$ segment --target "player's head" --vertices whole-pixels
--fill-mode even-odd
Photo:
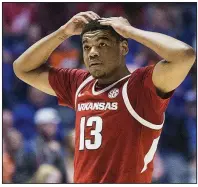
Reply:
[[[124,61],[125,56],[128,52],[128,44],[127,39],[124,38],[120,35],[110,26],[105,26],[100,24],[97,20],[93,20],[86,24],[81,34],[83,50],[83,54],[84,62],[89,72],[90,72],[93,77],[98,78],[106,78],[110,77],[117,71],[121,70],[123,69],[121,68],[125,66],[125,59]]]

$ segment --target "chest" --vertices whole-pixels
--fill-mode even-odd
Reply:
[[[79,92],[76,102],[76,128],[77,136],[81,135],[87,139],[93,139],[92,141],[94,142],[94,138],[98,135],[98,139],[102,138],[108,140],[111,136],[111,140],[114,137],[119,137],[121,133],[126,135],[133,132],[137,130],[136,123],[135,119],[130,115],[126,107],[126,104],[124,103],[123,84],[114,87],[108,90],[99,91],[95,93],[91,85],[86,87]]]
[[[115,115],[118,116],[121,110],[125,107],[123,102],[122,85],[117,86],[107,90],[105,89],[97,91],[97,92],[94,90],[92,85],[90,85],[84,88],[78,93],[76,101],[76,112],[77,118],[79,118],[83,116],[90,117],[95,116],[99,116],[105,119],[111,118]]]

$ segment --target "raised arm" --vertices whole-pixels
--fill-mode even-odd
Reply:
[[[145,31],[132,27],[127,20],[121,17],[118,18],[115,17],[111,18],[105,18],[101,19],[100,23],[104,25],[110,25],[120,34],[124,37],[132,39],[146,46],[154,51],[164,59],[156,64],[152,75],[152,79],[154,84],[161,92],[166,93],[171,91],[180,85],[187,75],[195,61],[196,56],[193,48],[186,44],[178,40],[166,35],[154,32]]]
[[[89,11],[88,12],[84,12],[77,14],[73,17],[64,25],[56,31],[40,40],[33,45],[29,48],[17,59],[15,61],[13,64],[14,71],[17,77],[25,82],[30,85],[48,94],[56,96],[55,95],[55,93],[51,87],[48,80],[48,75],[50,67],[46,64],[45,63],[51,54],[63,41],[71,36],[81,34],[82,29],[86,23],[93,19],[98,19],[99,17],[98,15],[93,12]]]

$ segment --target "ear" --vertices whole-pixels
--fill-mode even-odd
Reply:
[[[124,56],[128,53],[129,49],[128,47],[128,43],[125,39],[124,41],[121,41],[120,44],[120,50],[122,55]]]

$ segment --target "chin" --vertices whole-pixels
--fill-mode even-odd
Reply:
[[[91,71],[93,72],[90,71],[90,74],[96,79],[102,78],[105,77],[106,74],[104,72],[98,71],[93,71],[95,72]]]

